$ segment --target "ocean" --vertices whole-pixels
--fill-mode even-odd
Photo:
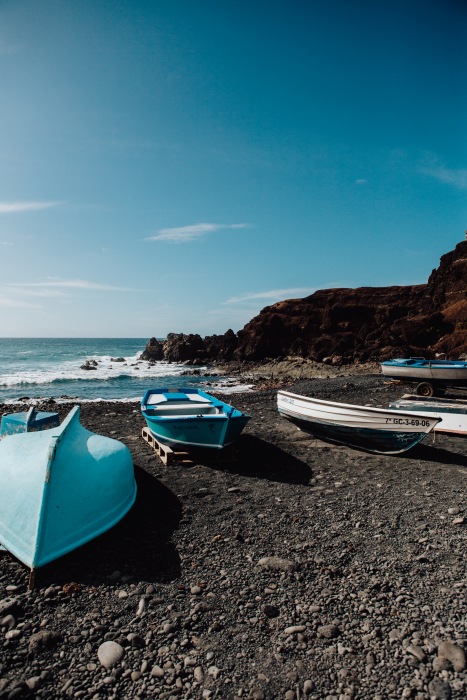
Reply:
[[[0,402],[13,403],[21,399],[52,398],[60,400],[71,398],[82,401],[113,400],[132,401],[141,399],[146,389],[156,386],[178,387],[183,386],[231,392],[240,389],[231,378],[211,376],[181,376],[190,367],[164,362],[152,364],[138,360],[149,339],[144,338],[0,338]],[[87,360],[95,360],[98,367],[94,370],[84,370],[80,368]],[[201,374],[205,375],[207,368],[199,367]],[[116,362],[121,357],[124,361]]]

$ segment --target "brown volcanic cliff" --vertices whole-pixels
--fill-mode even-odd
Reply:
[[[286,300],[265,308],[236,335],[230,330],[221,336],[209,336],[203,339],[199,335],[171,334],[162,344],[152,338],[141,358],[151,360],[188,361],[198,363],[219,360],[250,360],[257,361],[294,355],[320,361],[329,356],[348,363],[387,359],[392,356],[424,355],[429,357],[443,352],[450,358],[456,358],[467,352],[467,241],[462,241],[453,251],[442,256],[439,267],[432,272],[426,284],[409,286],[346,288],[321,290],[306,298]]]

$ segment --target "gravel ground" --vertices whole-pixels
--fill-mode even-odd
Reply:
[[[0,698],[219,698],[284,699],[413,698],[466,698],[467,599],[465,499],[466,441],[444,436],[430,437],[401,457],[378,456],[313,440],[277,414],[275,388],[232,396],[234,405],[253,416],[234,450],[215,461],[199,459],[190,465],[164,466],[140,436],[143,421],[137,404],[82,404],[82,422],[88,429],[123,440],[132,451],[139,491],[136,504],[124,520],[104,536],[40,570],[35,590],[27,591],[28,571],[7,553],[0,554]],[[384,383],[377,374],[326,379],[301,379],[290,389],[318,397],[385,407],[405,389]],[[64,416],[71,406],[59,406]]]

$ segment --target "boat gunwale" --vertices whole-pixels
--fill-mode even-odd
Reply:
[[[316,404],[323,406],[327,405],[354,411],[360,413],[364,413],[369,412],[374,414],[391,415],[397,414],[399,416],[404,416],[409,417],[411,413],[402,411],[381,408],[370,406],[361,406],[353,404],[349,404],[342,402],[337,402],[314,398],[296,394],[285,390],[279,390],[276,396],[289,396],[301,400],[305,403],[309,401],[311,405]],[[417,414],[429,420],[433,420],[433,416],[428,415],[424,416],[422,412]],[[438,423],[441,419],[437,419]]]

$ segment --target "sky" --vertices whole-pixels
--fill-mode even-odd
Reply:
[[[284,299],[303,297],[325,288],[422,284],[443,256],[464,239],[467,226],[467,2],[461,0],[99,0],[0,0],[0,337],[165,337],[169,332],[211,334],[240,329],[264,307]]]

